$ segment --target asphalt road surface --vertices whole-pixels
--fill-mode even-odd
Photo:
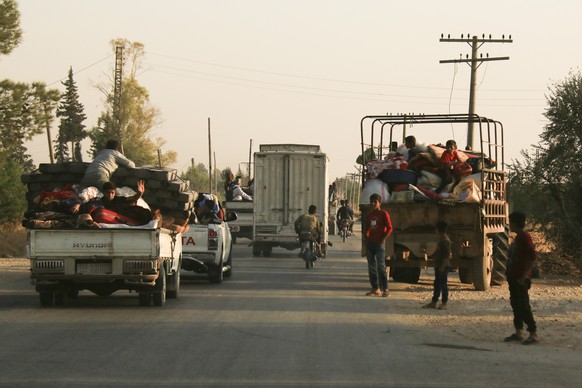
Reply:
[[[365,259],[360,257],[357,237],[342,243],[337,236],[331,236],[334,245],[315,269],[306,270],[296,252],[275,248],[271,257],[253,258],[247,240],[241,238],[235,246],[233,276],[220,284],[211,284],[204,278],[183,273],[180,298],[168,300],[164,307],[140,307],[137,294],[120,291],[109,297],[99,297],[85,290],[65,307],[42,308],[25,269],[0,272],[0,385],[9,386],[303,386],[525,386],[579,386],[581,377],[579,352],[552,352],[541,346],[509,346],[500,341],[472,342],[410,318],[409,312],[418,312],[418,304],[402,284],[391,283],[390,298],[364,297],[369,287]]]

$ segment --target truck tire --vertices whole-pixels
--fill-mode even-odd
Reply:
[[[166,301],[167,283],[166,274],[165,269],[163,265],[161,265],[159,275],[154,286],[155,290],[153,293],[153,302],[154,306],[164,306]]]
[[[458,271],[460,282],[466,284],[472,284],[473,282],[473,274],[471,268],[459,268],[459,271]]]
[[[403,267],[399,268],[391,268],[390,272],[392,277],[394,281],[412,284],[415,284],[419,282],[421,269],[420,267]]]
[[[39,295],[40,302],[41,306],[45,307],[49,307],[53,305],[54,297],[54,293],[52,292],[40,292]]]
[[[493,285],[502,285],[506,282],[506,278],[505,273],[508,260],[509,242],[509,234],[507,228],[506,231],[496,234],[493,238],[493,269],[491,283]]]
[[[263,256],[266,257],[270,257],[272,253],[273,246],[271,245],[263,245],[262,252]]]
[[[147,292],[140,292],[139,295],[139,304],[142,306],[150,306],[151,302],[151,293]]]
[[[229,251],[229,255],[225,264],[225,267],[226,265],[228,269],[225,271],[224,272],[223,276],[226,278],[230,278],[232,275],[232,243]]]
[[[223,260],[221,259],[218,265],[213,265],[209,267],[208,272],[208,276],[210,283],[221,283],[223,279]]]
[[[258,243],[254,243],[252,249],[253,258],[254,257],[260,257],[261,255],[261,247]]]
[[[485,291],[489,289],[491,284],[492,271],[493,267],[492,246],[490,239],[484,235],[483,252],[482,256],[474,257],[473,260],[473,283],[476,290],[481,291]]]
[[[169,277],[169,284],[168,284],[166,293],[168,298],[174,298],[174,299],[179,297],[181,278],[180,267],[178,267],[178,269],[174,274]]]
[[[66,290],[60,290],[62,291],[55,292],[54,295],[54,302],[56,306],[66,306],[66,305],[68,301],[68,291]]]

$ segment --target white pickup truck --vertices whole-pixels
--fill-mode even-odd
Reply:
[[[140,229],[129,228],[125,229],[68,230],[54,229],[28,229],[27,254],[31,262],[31,278],[40,297],[41,306],[60,305],[66,304],[68,298],[75,298],[81,290],[88,290],[100,295],[109,295],[118,290],[125,289],[138,292],[140,305],[149,305],[164,306],[167,297],[177,299],[180,286],[181,246],[182,240],[180,234],[161,228]]]
[[[189,224],[189,230],[182,234],[182,269],[200,274],[207,274],[208,278],[211,283],[221,283],[224,277],[230,277],[232,274],[232,246],[233,242],[228,222],[236,221],[237,217],[236,213],[227,212],[226,221],[220,223],[198,224]]]

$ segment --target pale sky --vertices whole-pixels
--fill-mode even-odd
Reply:
[[[479,68],[476,113],[503,122],[505,129],[506,161],[520,158],[520,151],[537,142],[544,125],[547,87],[566,78],[571,70],[579,71],[582,58],[579,41],[582,36],[582,0],[427,1],[307,0],[282,1],[268,0],[225,1],[171,0],[18,0],[24,41],[10,55],[0,57],[0,77],[28,83],[39,81],[63,91],[61,83],[72,66],[87,117],[85,125],[93,128],[103,107],[103,98],[94,85],[111,77],[115,60],[109,42],[117,37],[144,43],[146,53],[138,80],[150,92],[151,103],[161,111],[162,122],[152,133],[166,140],[165,149],[178,152],[178,162],[173,166],[182,173],[192,161],[208,163],[207,119],[211,118],[212,138],[218,168],[237,168],[248,161],[250,139],[255,152],[264,143],[319,144],[330,159],[330,180],[355,171],[355,160],[360,151],[360,121],[363,116],[391,113],[466,113],[468,109],[470,66],[438,63],[441,59],[454,59],[471,52],[469,44],[439,42],[441,33],[455,37],[473,35],[512,36],[512,44],[485,43],[478,51],[491,57],[511,57],[506,61],[484,62]],[[46,134],[27,144],[35,164],[49,162]],[[451,131],[414,133],[421,142],[444,142],[453,136]],[[453,134],[460,145],[466,143],[466,132],[457,129]]]

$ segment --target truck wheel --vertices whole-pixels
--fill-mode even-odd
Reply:
[[[458,272],[461,283],[468,284],[472,284],[473,282],[473,274],[471,270],[471,268],[459,268],[459,272]]]
[[[210,283],[221,283],[223,279],[223,260],[221,259],[218,265],[214,265],[208,268],[208,276]]]
[[[261,246],[258,244],[253,244],[252,251],[253,257],[260,257],[261,253]]]
[[[150,306],[151,298],[151,293],[147,292],[140,292],[139,295],[139,304],[142,306]]]
[[[271,256],[273,247],[270,245],[265,245],[264,247],[263,245],[262,253],[264,257],[269,257]]]
[[[491,283],[493,285],[501,285],[505,283],[506,279],[505,273],[508,260],[509,242],[509,234],[507,230],[503,232],[496,234],[493,239],[493,269]]]
[[[153,294],[153,302],[154,306],[162,306],[165,304],[166,300],[167,282],[165,269],[163,265],[161,265],[159,275],[154,286],[155,290]]]
[[[64,306],[67,304],[68,298],[68,292],[67,290],[63,290],[55,293],[54,294],[54,302],[56,306]]]
[[[401,268],[397,268],[391,269],[393,279],[398,282],[408,283],[411,284],[417,284],[420,278],[420,267],[403,267]]]
[[[229,255],[225,264],[228,268],[224,273],[223,276],[227,278],[230,278],[232,275],[232,243],[231,245]]]
[[[232,243],[235,244],[236,244],[237,238],[237,236],[233,235],[232,236]]]
[[[79,290],[77,289],[70,289],[67,294],[67,295],[69,299],[73,299],[77,298],[79,294]]]
[[[40,292],[39,294],[40,302],[41,306],[46,307],[52,306],[53,305],[54,297],[54,293],[50,292]]]
[[[481,291],[485,291],[490,288],[493,265],[492,250],[492,244],[490,239],[484,235],[483,252],[482,256],[476,257],[473,258],[473,274],[474,286],[476,290]]]
[[[167,290],[167,297],[170,298],[178,298],[181,280],[180,268],[174,274],[169,277],[169,284]]]

